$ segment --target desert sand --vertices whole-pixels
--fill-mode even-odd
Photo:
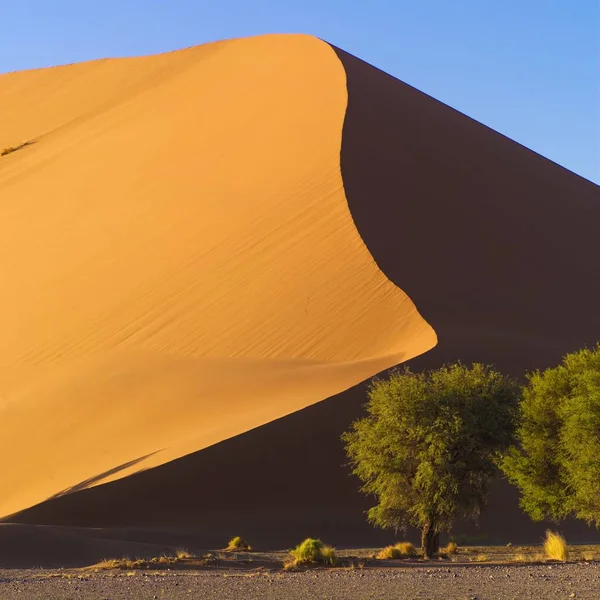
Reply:
[[[349,476],[339,436],[361,412],[367,377],[407,360],[418,370],[457,360],[487,362],[520,378],[526,370],[554,365],[563,354],[600,339],[600,282],[597,244],[600,234],[600,188],[336,47],[306,35],[232,40],[152,57],[107,60],[0,76],[0,148],[35,142],[0,159],[0,242],[3,246],[0,357],[0,450],[6,458],[0,514],[21,523],[102,527],[125,526],[194,529],[206,547],[216,547],[236,533],[271,547],[286,547],[312,534],[336,545],[379,544],[391,537],[367,526],[363,512],[372,502],[358,495],[358,482]],[[518,508],[516,493],[499,482],[480,524],[487,541],[537,541],[546,525],[533,526]],[[598,538],[586,526],[568,525],[576,539]]]
[[[0,148],[31,144],[1,158],[0,171],[2,278],[0,364],[0,455],[12,457],[3,467],[0,515],[9,515],[53,497],[80,490],[179,458],[330,397],[389,367],[431,349],[437,339],[408,296],[379,270],[358,232],[348,207],[340,167],[342,131],[347,101],[345,71],[331,46],[308,36],[269,36],[222,42],[157,56],[108,60],[2,75],[0,79]]]

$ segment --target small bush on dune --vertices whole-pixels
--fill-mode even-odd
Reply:
[[[336,562],[336,555],[334,547],[325,545],[320,539],[308,538],[290,552],[292,561],[285,566],[293,566],[315,564],[320,564],[333,566]]]
[[[565,539],[560,534],[547,530],[543,546],[546,557],[552,560],[556,560],[566,562],[568,557],[568,547]]]
[[[251,546],[244,539],[239,536],[236,536],[230,540],[226,550],[230,552],[240,552],[251,551]]]
[[[376,555],[376,559],[385,560],[403,559],[413,557],[417,555],[417,552],[413,544],[409,542],[400,542],[393,545],[391,545],[384,548]]]
[[[179,560],[191,559],[193,556],[190,552],[183,548],[177,548],[176,551],[176,558]]]

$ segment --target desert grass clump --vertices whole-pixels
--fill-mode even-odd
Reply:
[[[591,551],[585,551],[587,552],[583,552],[582,557],[584,561],[591,561],[589,562],[595,561],[598,559],[598,555]]]
[[[176,564],[179,560],[177,557],[169,556],[163,554],[159,557],[153,557],[146,562],[146,566],[153,565],[169,565]]]
[[[533,557],[527,555],[522,553],[516,553],[513,557],[513,561],[522,563],[524,562],[528,562],[533,560]]]
[[[479,554],[474,558],[474,562],[487,562],[489,561],[489,557],[485,554]]]
[[[331,546],[327,545],[324,545],[321,551],[322,559],[323,563],[327,565],[334,566],[337,561],[337,557],[335,549]]]
[[[93,566],[93,569],[98,570],[110,570],[114,569],[127,570],[147,567],[147,561],[140,559],[133,560],[128,558],[112,558],[108,559],[105,559]]]
[[[131,568],[132,561],[128,559],[119,559],[111,558],[109,559],[104,559],[97,564],[93,565],[94,569],[102,570],[117,569],[127,568],[127,569]]]
[[[336,553],[333,547],[325,545],[320,539],[306,538],[303,542],[290,551],[291,561],[285,564],[287,568],[295,567],[301,565],[323,565],[334,566],[336,562]]]
[[[230,540],[228,545],[225,551],[232,552],[246,552],[251,551],[251,547],[248,542],[243,539],[241,536],[236,536]]]
[[[548,559],[566,562],[568,558],[568,547],[566,541],[563,536],[555,532],[547,530],[543,546],[545,554]]]
[[[160,567],[175,565],[181,561],[188,559],[194,558],[193,554],[182,548],[178,548],[175,553],[175,556],[162,555],[145,559],[139,558],[134,560],[127,558],[115,558],[105,559],[90,568],[96,570],[102,570],[119,569],[123,570],[140,569],[150,569]]]
[[[415,547],[412,543],[404,541],[406,542],[399,542],[394,545],[394,547],[402,556],[408,558],[417,556],[417,551]]]
[[[458,546],[452,539],[446,546],[441,549],[441,553],[444,554],[449,555],[453,555],[457,553],[458,551]]]
[[[392,545],[389,545],[380,550],[376,555],[375,558],[381,560],[392,560],[401,558],[399,551]]]
[[[377,553],[376,558],[380,560],[390,560],[410,558],[416,556],[417,552],[413,544],[409,542],[399,542],[394,545],[391,545],[384,548]]]

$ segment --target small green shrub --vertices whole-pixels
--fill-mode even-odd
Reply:
[[[568,547],[565,539],[560,534],[547,530],[543,546],[545,554],[548,559],[566,562],[568,558]]]
[[[312,564],[320,564],[333,566],[336,562],[336,555],[334,547],[325,545],[320,539],[308,538],[290,552],[293,561],[287,566],[294,566]]]
[[[251,546],[244,539],[239,536],[236,536],[230,540],[226,550],[230,552],[244,552],[251,551]]]

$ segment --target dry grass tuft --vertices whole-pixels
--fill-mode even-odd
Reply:
[[[147,566],[147,561],[140,559],[132,560],[128,558],[110,559],[105,559],[99,563],[93,566],[94,569],[99,570],[113,570],[111,569],[130,570]]]
[[[183,560],[194,558],[187,550],[182,549],[178,549],[175,556],[169,556],[163,555],[159,557],[153,557],[149,559],[137,559],[133,560],[128,558],[117,558],[105,559],[89,568],[95,570],[111,570],[115,569],[124,570],[157,568],[159,566],[165,566],[174,565]]]
[[[252,550],[252,549],[248,542],[239,536],[236,536],[230,540],[228,545],[225,550],[228,552],[247,552]]]
[[[178,563],[178,558],[174,557],[170,557],[165,555],[163,555],[159,557],[154,557],[149,560],[145,562],[151,565],[170,565]]]
[[[375,558],[381,560],[389,560],[396,559],[400,558],[399,553],[392,544],[388,546],[383,548],[376,554]]]
[[[334,547],[328,545],[324,545],[321,551],[322,560],[324,564],[332,566],[336,565],[337,557],[336,552]]]
[[[376,554],[376,558],[380,560],[390,560],[410,558],[416,556],[417,552],[413,544],[409,542],[399,542],[394,545],[387,546],[381,550]]]
[[[439,551],[443,554],[452,555],[457,553],[458,552],[458,548],[457,544],[453,541],[451,541],[444,547]]]
[[[582,556],[585,561],[589,561],[590,562],[594,561],[598,559],[597,555],[594,552],[588,551],[584,552],[583,552]]]
[[[92,567],[95,569],[100,570],[104,570],[120,568],[123,563],[129,559],[104,559]]]
[[[488,555],[484,554],[479,554],[472,559],[476,562],[487,562],[490,560]]]
[[[545,554],[548,559],[566,562],[568,558],[568,547],[565,539],[560,534],[547,530],[543,546]]]
[[[193,555],[186,549],[182,548],[177,548],[176,551],[176,558],[179,560],[192,559]]]
[[[529,562],[533,560],[533,558],[532,557],[522,553],[518,553],[514,555],[513,560],[515,562]]]

